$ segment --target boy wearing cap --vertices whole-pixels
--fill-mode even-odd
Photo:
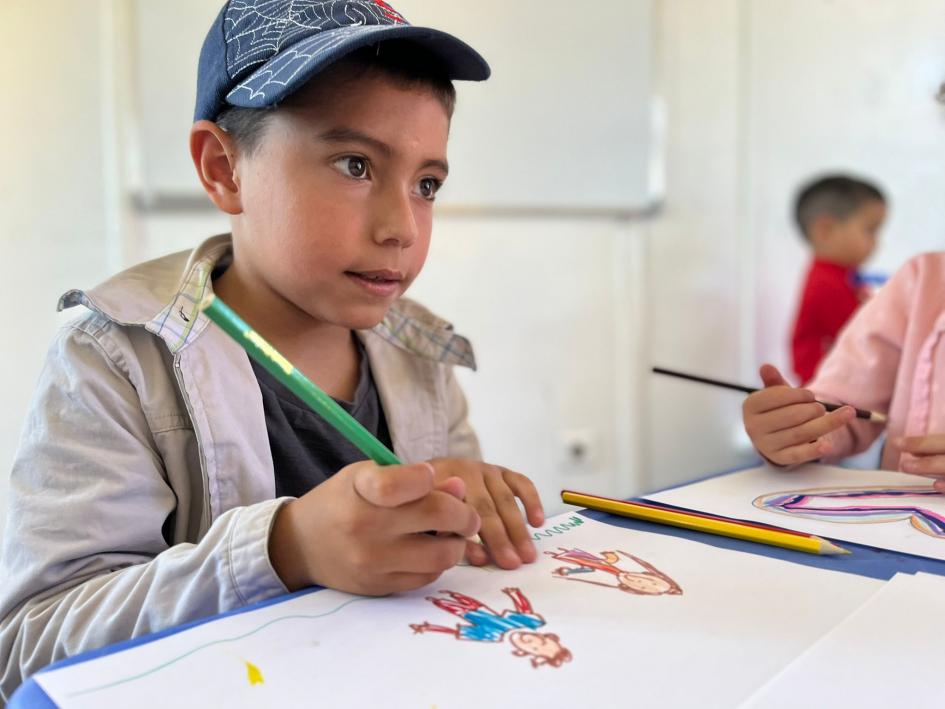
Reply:
[[[425,586],[461,559],[513,568],[536,557],[517,499],[534,526],[544,519],[532,482],[518,473],[479,462],[480,452],[452,366],[474,366],[470,345],[448,325],[402,295],[423,266],[430,240],[433,198],[447,174],[446,145],[454,95],[450,79],[484,80],[490,70],[470,47],[445,33],[411,26],[385,2],[229,1],[216,19],[201,52],[191,151],[200,181],[216,206],[231,216],[232,234],[212,238],[193,251],[139,265],[88,291],[69,291],[59,306],[85,305],[90,312],[62,330],[50,350],[12,473],[8,521],[0,567],[0,692],[6,699],[25,677],[56,659],[317,584],[357,593],[384,594]],[[380,468],[353,448],[200,314],[197,304],[211,289],[409,465]],[[464,539],[479,531],[485,548]]]

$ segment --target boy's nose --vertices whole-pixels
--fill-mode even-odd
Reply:
[[[382,245],[395,245],[401,248],[409,248],[417,238],[417,226],[412,207],[410,194],[403,189],[391,188],[381,192],[375,206],[376,212],[374,235],[375,242]]]

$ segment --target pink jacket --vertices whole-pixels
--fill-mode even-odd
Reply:
[[[842,332],[834,348],[823,361],[809,386],[821,399],[842,402],[888,414],[887,439],[881,462],[882,469],[898,470],[901,450],[891,442],[898,435],[914,436],[945,432],[945,346],[942,336],[945,331],[945,251],[919,255],[907,262],[854,317]],[[866,450],[883,430],[882,425],[858,419],[830,435],[834,450],[829,459],[834,460]]]

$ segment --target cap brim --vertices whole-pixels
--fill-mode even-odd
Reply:
[[[435,29],[405,25],[368,25],[327,30],[306,38],[283,50],[246,77],[225,96],[229,105],[250,108],[263,108],[277,104],[299,89],[316,73],[353,51],[385,40],[404,39],[422,45],[442,61],[445,75],[452,80],[482,81],[490,76],[491,71],[485,59],[471,47],[452,35]]]

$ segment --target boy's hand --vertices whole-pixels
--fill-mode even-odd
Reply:
[[[816,460],[830,452],[830,443],[822,437],[845,425],[855,417],[855,409],[847,405],[828,414],[823,405],[815,401],[814,394],[809,390],[790,386],[774,366],[767,364],[761,367],[760,374],[765,388],[748,396],[743,405],[743,418],[745,429],[759,453],[774,464],[781,465],[792,465]]]
[[[894,442],[901,448],[900,469],[904,472],[936,478],[932,485],[938,492],[945,493],[945,434],[934,434],[926,436],[906,437],[899,438]]]
[[[269,556],[274,569],[290,591],[316,584],[363,595],[381,595],[418,588],[431,583],[463,558],[467,538],[480,530],[480,519],[473,507],[461,500],[465,492],[461,481],[453,479],[436,486],[432,466],[426,463],[382,467],[370,461],[362,461],[346,467],[302,497],[283,506],[276,515],[269,539]]]
[[[468,542],[466,557],[469,563],[478,566],[486,564],[491,556],[497,566],[506,569],[517,569],[521,564],[535,561],[537,553],[516,498],[523,503],[528,522],[533,526],[540,526],[544,521],[543,508],[534,484],[526,476],[501,467],[466,459],[439,459],[430,461],[436,471],[435,478],[441,485],[454,478],[460,478],[465,484],[465,499],[478,513],[482,521],[480,533],[484,546],[472,541]]]

